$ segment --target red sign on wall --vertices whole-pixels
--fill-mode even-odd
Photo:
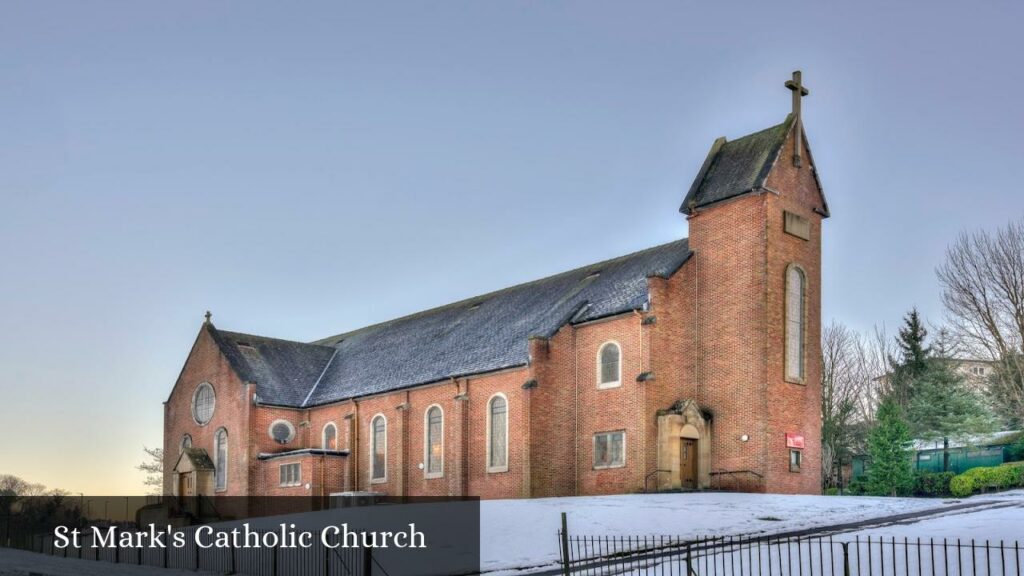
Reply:
[[[801,449],[804,448],[804,436],[796,434],[786,433],[786,446],[789,448],[797,448]]]

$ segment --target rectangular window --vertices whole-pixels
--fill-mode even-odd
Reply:
[[[301,464],[297,463],[293,463],[291,464],[285,464],[280,466],[280,486],[286,487],[299,486],[301,485]]]
[[[784,211],[784,230],[786,233],[800,238],[806,240],[810,240],[810,225],[808,219],[788,211]]]
[[[616,431],[612,432],[603,432],[594,435],[594,469],[622,467],[625,465],[624,441],[625,435],[625,431]]]
[[[801,468],[802,459],[802,455],[801,450],[795,449],[790,449],[790,455],[789,468],[791,472],[800,472]]]

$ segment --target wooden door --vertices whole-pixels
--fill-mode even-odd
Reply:
[[[680,438],[680,483],[682,488],[689,489],[697,489],[697,443],[694,439]]]

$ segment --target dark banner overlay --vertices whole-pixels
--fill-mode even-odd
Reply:
[[[150,567],[155,575],[169,568],[255,576],[353,576],[460,575],[480,572],[480,500],[473,498],[391,498],[373,495],[317,497],[138,497],[44,496],[22,497],[0,494],[0,555],[7,549],[20,549],[67,559],[66,562],[108,562]]]

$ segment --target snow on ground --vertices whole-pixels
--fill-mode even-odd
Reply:
[[[156,574],[163,576],[195,576],[196,572],[180,570],[156,569],[151,567],[90,561],[73,558],[65,558],[6,548],[0,548],[0,576],[33,576],[37,575],[56,576],[152,576]]]
[[[864,520],[877,517],[939,508],[951,505],[953,501],[936,499],[886,498],[840,496],[798,496],[707,492],[700,493],[646,494],[608,496],[484,501],[481,505],[481,563],[484,571],[523,568],[552,564],[559,560],[557,533],[560,526],[560,512],[567,512],[569,533],[581,535],[660,535],[684,537],[772,533]]]
[[[1014,491],[975,496],[965,501],[986,500],[1001,501],[1013,504],[1008,506],[974,510],[927,518],[910,523],[905,523],[853,532],[843,535],[847,537],[860,537],[875,536],[915,539],[919,537],[923,540],[927,538],[945,539],[968,541],[972,539],[979,541],[1020,541],[1024,544],[1024,489]]]

